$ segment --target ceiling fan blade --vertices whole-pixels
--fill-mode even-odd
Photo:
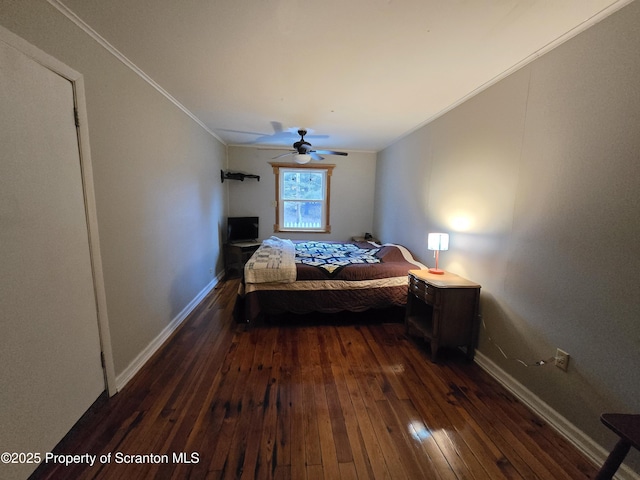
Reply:
[[[268,136],[267,134],[258,132],[248,131],[237,130],[231,129],[217,128],[216,131],[232,133],[246,134],[251,135],[264,136]]]
[[[275,159],[290,155],[293,155],[297,153],[298,152],[289,152],[273,157],[271,158],[274,159]]]
[[[283,133],[282,123],[277,121],[272,121],[270,122],[274,131],[274,134],[278,135],[282,133]]]
[[[216,129],[216,131],[223,132],[242,134],[249,135],[253,135],[258,136],[254,140],[241,142],[241,144],[251,145],[254,144],[266,144],[275,142],[280,140],[279,134],[275,133],[270,135],[258,132],[248,131],[235,130],[231,129]],[[289,135],[285,135],[285,137],[289,138]]]
[[[315,153],[329,155],[336,155],[347,156],[348,154],[349,153],[343,152],[334,151],[328,150],[315,150]]]
[[[214,130],[221,132],[233,133],[258,136],[258,137],[250,141],[245,141],[241,144],[272,144],[287,140],[297,135],[289,129],[283,129],[282,123],[277,121],[271,121],[270,123],[274,133],[270,134],[252,131],[247,131],[230,129],[220,128]]]
[[[309,153],[312,159],[318,161],[324,160],[324,157],[318,155],[316,151],[311,151]]]

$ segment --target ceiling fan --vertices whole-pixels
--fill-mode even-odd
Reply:
[[[336,155],[347,156],[349,153],[329,150],[317,150],[313,149],[311,144],[304,139],[304,136],[308,133],[304,128],[297,131],[301,138],[293,144],[293,150],[287,153],[274,157],[274,159],[283,157],[289,155],[294,155],[294,160],[296,163],[303,164],[307,163],[312,160],[322,160],[325,158],[320,155]]]

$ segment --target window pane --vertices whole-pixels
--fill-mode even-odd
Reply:
[[[284,217],[284,228],[302,228],[306,229],[313,228],[323,228],[322,209],[322,203],[309,201],[284,201],[283,209]]]
[[[283,187],[282,198],[286,200],[298,199],[313,200],[324,200],[324,172],[307,172],[285,171],[283,177]]]

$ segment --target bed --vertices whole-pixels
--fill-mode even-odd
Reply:
[[[407,296],[408,270],[426,267],[415,259],[405,247],[393,244],[378,244],[371,242],[336,242],[294,241],[272,237],[263,242],[245,265],[243,279],[240,286],[235,318],[240,322],[251,323],[261,318],[284,313],[306,314],[312,312],[335,313],[344,311],[361,312],[366,310],[406,305]]]

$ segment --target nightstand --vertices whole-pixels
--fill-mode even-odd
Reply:
[[[456,275],[446,272],[442,274],[432,274],[425,270],[410,270],[408,277],[409,283],[405,319],[405,323],[408,334],[416,335],[430,342],[432,362],[436,360],[439,347],[466,347],[466,358],[473,359],[477,342],[479,326],[479,318],[478,314],[480,290],[482,286]]]
[[[363,237],[365,236],[353,236],[351,239],[352,241],[357,242],[363,242],[367,241],[372,242],[379,244],[380,243],[379,239],[378,239],[374,237],[368,238]]]
[[[236,243],[228,243],[224,244],[224,258],[225,270],[227,278],[233,278],[238,276],[242,277],[244,266],[254,252],[258,249],[262,242],[238,242]]]

